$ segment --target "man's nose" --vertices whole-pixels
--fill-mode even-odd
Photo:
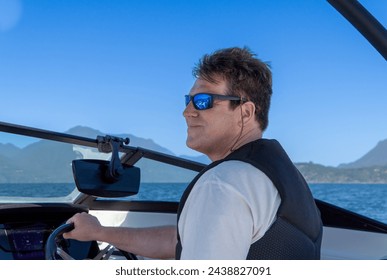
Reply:
[[[183,116],[186,118],[188,117],[197,116],[198,114],[197,110],[194,107],[192,103],[192,101],[190,101],[186,107],[183,112]]]

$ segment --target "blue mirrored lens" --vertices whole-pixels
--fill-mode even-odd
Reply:
[[[203,110],[207,109],[212,108],[212,96],[207,94],[198,94],[193,97],[193,99],[194,107],[199,110]]]
[[[200,93],[193,96],[187,95],[185,95],[185,103],[187,107],[189,103],[192,99],[194,108],[198,110],[204,110],[209,109],[213,107],[213,96],[209,94],[204,93]]]

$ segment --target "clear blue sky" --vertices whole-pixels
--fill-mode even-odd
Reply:
[[[178,155],[195,153],[185,147],[186,127],[182,112],[184,108],[184,97],[194,81],[191,72],[193,66],[202,55],[223,47],[248,46],[262,59],[270,62],[273,71],[274,87],[269,127],[264,137],[279,139],[295,162],[309,161],[334,166],[356,160],[375,146],[377,142],[387,138],[387,63],[379,53],[324,0],[295,1],[279,0],[220,1],[196,0],[183,1],[79,0],[0,0],[0,121],[63,132],[77,125],[88,126],[107,133],[128,133],[153,140]],[[387,26],[387,1],[363,0],[363,4]],[[0,143],[14,141],[13,137],[0,133]]]

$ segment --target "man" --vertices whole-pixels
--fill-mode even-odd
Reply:
[[[183,195],[179,205],[177,227],[163,227],[142,229],[102,227],[95,218],[87,214],[78,214],[68,221],[74,223],[75,229],[63,236],[83,240],[96,240],[108,242],[121,249],[144,256],[155,258],[200,259],[319,259],[322,234],[322,224],[312,196],[304,179],[292,163],[277,141],[264,139],[262,135],[268,124],[268,115],[272,90],[272,81],[270,69],[246,48],[227,48],[203,57],[194,70],[196,81],[186,98],[186,107],[183,113],[187,123],[187,146],[207,155],[212,161],[189,185]]]

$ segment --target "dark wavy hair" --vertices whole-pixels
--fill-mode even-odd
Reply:
[[[235,95],[243,97],[255,104],[256,110],[256,118],[263,132],[268,127],[268,117],[272,92],[272,76],[269,64],[258,59],[255,54],[251,52],[248,47],[241,48],[235,47],[217,50],[211,54],[204,55],[195,66],[193,70],[193,75],[198,78],[204,79],[212,83],[216,83],[216,76],[222,77],[227,83],[228,92],[224,93],[227,95]],[[239,105],[239,101],[232,101],[231,105],[233,109]]]

